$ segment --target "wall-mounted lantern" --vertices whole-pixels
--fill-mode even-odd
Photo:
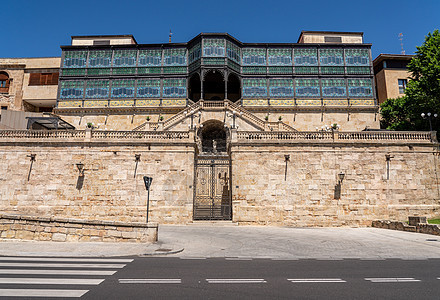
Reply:
[[[287,169],[288,163],[290,160],[290,156],[291,155],[288,154],[284,155],[285,163],[285,182],[287,179]]]
[[[28,176],[28,181],[30,180],[30,176],[32,169],[33,163],[36,159],[36,154],[31,154],[26,156],[29,157],[31,162],[29,171]]]
[[[84,170],[85,172],[84,165],[82,162],[80,162],[76,164],[77,168],[79,172],[79,176],[82,177],[84,176]]]
[[[134,173],[134,177],[135,179],[136,175],[138,164],[140,160],[141,154],[135,154],[135,161],[136,163]]]
[[[341,171],[338,175],[339,180],[339,184],[343,184],[342,183],[345,177],[345,173],[344,173]]]

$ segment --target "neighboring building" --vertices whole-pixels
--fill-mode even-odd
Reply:
[[[0,115],[0,128],[12,128],[19,129],[26,128],[27,121],[24,117],[41,115],[42,112],[51,112],[56,104],[60,61],[60,57],[48,57],[46,58],[0,58],[0,104],[1,108]],[[5,116],[1,117],[6,110],[19,111],[23,113],[9,113]]]
[[[373,62],[377,95],[379,105],[388,99],[401,97],[405,94],[405,90],[410,77],[407,67],[413,56],[414,55],[385,54],[380,54]]]

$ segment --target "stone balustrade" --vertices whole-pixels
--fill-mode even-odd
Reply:
[[[427,132],[407,132],[379,131],[351,132],[327,131],[305,132],[289,132],[285,131],[257,132],[243,131],[245,132],[237,132],[237,140],[240,142],[255,140],[268,141],[274,141],[278,140],[284,142],[302,140],[324,141],[355,142],[406,142],[429,143],[437,142],[435,138],[435,133]]]
[[[0,130],[0,141],[12,141],[16,142],[20,140],[28,141],[31,140],[40,140],[71,141],[86,140],[90,141],[119,140],[131,140],[154,141],[166,140],[167,141],[173,140],[182,141],[190,141],[190,133],[181,131],[115,131],[93,130]]]

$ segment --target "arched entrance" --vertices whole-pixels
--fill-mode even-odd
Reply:
[[[223,100],[225,96],[225,84],[223,75],[221,71],[217,70],[211,70],[204,76],[203,87],[203,98],[206,100]]]
[[[232,220],[231,193],[231,161],[228,152],[228,147],[229,133],[223,122],[216,120],[211,120],[204,123],[197,133],[198,149],[195,160],[194,193],[194,203],[193,216],[194,220]]]
[[[200,98],[201,100],[201,84],[200,75],[196,73],[197,74],[192,75],[189,81],[188,92],[189,97],[192,101],[197,102]]]
[[[228,77],[227,88],[227,98],[233,102],[235,102],[241,98],[241,88],[240,81],[237,75],[233,74],[230,74]]]

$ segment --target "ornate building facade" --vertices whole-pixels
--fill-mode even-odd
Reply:
[[[63,46],[54,114],[77,130],[0,130],[0,168],[7,171],[0,175],[0,208],[3,212],[68,218],[141,222],[150,213],[150,221],[165,223],[185,223],[200,220],[226,220],[246,224],[271,224],[295,226],[366,226],[376,219],[406,219],[408,215],[436,216],[439,212],[438,144],[432,132],[378,132],[379,122],[370,44],[364,43],[362,33],[302,31],[297,43],[243,43],[227,34],[203,33],[186,43],[138,44],[132,36],[90,36],[72,37],[72,46]],[[143,176],[152,177],[151,196],[147,212],[147,199]]]

